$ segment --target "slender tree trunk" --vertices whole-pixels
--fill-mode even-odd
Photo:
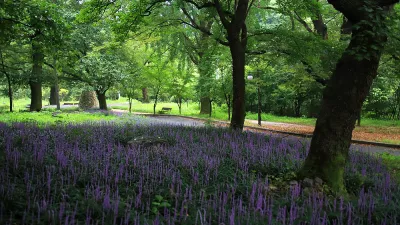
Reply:
[[[178,105],[179,113],[180,115],[181,113],[182,99],[183,98],[178,98],[177,105]]]
[[[128,96],[129,107],[129,111],[131,114],[132,110],[131,112],[132,106],[132,98]]]
[[[209,103],[210,112],[209,113],[209,117],[212,117],[212,100],[210,100]]]
[[[370,7],[375,7],[371,13],[367,13],[361,10],[350,10],[346,7],[353,7],[344,0],[335,1],[331,0],[329,2],[342,12],[346,12],[345,16],[355,19],[352,23],[360,26],[352,30],[352,38],[349,45],[337,64],[334,72],[329,82],[324,91],[321,109],[317,121],[308,156],[299,174],[300,177],[318,177],[322,179],[336,192],[346,192],[343,179],[345,165],[348,159],[348,154],[355,122],[361,110],[362,105],[365,99],[368,94],[373,81],[377,74],[380,58],[383,51],[383,47],[387,39],[387,33],[382,31],[387,29],[384,23],[386,17],[377,6],[367,6]],[[367,21],[367,23],[359,23],[363,20]],[[359,51],[364,48],[366,52]]]
[[[155,101],[153,107],[153,113],[155,116],[156,112],[156,108],[158,100],[158,96],[159,96],[160,89],[157,89],[157,91],[155,97]]]
[[[147,88],[142,88],[142,91],[143,103],[149,103],[149,100]]]
[[[229,94],[225,94],[225,98],[228,110],[228,120],[232,119],[231,118],[231,95]]]
[[[32,74],[30,78],[29,83],[31,91],[31,98],[30,111],[40,111],[42,108],[42,88],[41,81],[43,73],[43,67],[44,57],[43,50],[40,45],[41,44],[34,40],[32,42],[32,50],[33,54],[32,55],[33,65],[32,70]]]
[[[53,73],[55,80],[55,99],[57,107],[57,110],[59,110],[61,109],[60,104],[59,86],[59,81],[57,71],[57,59],[55,55],[56,54],[56,50],[53,57],[53,67],[54,65],[53,71],[54,75]]]
[[[106,91],[102,92],[103,91],[96,91],[97,96],[99,103],[100,110],[107,110],[106,95]]]
[[[258,84],[257,88],[258,98],[258,125],[261,126],[261,112],[262,114],[261,107],[261,94],[260,87]]]
[[[11,81],[11,77],[7,74],[6,75],[8,85],[8,89],[9,105],[10,103],[9,110],[11,112],[13,112],[13,93]]]
[[[231,129],[237,129],[242,130],[244,125],[245,113],[245,78],[244,80],[245,74],[245,49],[240,41],[236,40],[237,41],[231,41],[230,48],[232,59],[233,70],[232,74],[233,88],[233,108],[231,121],[230,125]]]
[[[55,86],[56,92],[56,106],[57,110],[61,110],[60,99],[59,92],[59,88],[58,79],[55,81],[57,82]]]
[[[357,126],[361,126],[361,109],[359,113],[358,112],[357,121]]]

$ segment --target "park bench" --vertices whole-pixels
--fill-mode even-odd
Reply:
[[[168,112],[169,112],[173,109],[169,107],[163,107],[161,110],[161,112],[165,113]]]

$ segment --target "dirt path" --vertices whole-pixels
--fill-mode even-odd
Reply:
[[[360,126],[362,127],[356,127],[354,131],[353,130],[353,135],[352,139],[355,140],[372,141],[379,142],[388,141],[393,143],[400,142],[400,129],[398,128],[384,127],[386,128],[374,127],[366,127]],[[314,130],[314,126],[303,125],[286,123],[272,122],[262,121],[262,127],[273,130],[280,131],[291,132],[303,134],[312,134]],[[246,120],[247,125],[253,126],[257,126],[257,120]]]

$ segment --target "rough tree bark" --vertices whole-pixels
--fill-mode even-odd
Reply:
[[[357,25],[352,27],[352,38],[349,45],[337,64],[332,76],[324,91],[320,114],[319,114],[311,144],[309,153],[302,168],[299,173],[299,177],[320,177],[335,191],[341,193],[347,192],[344,185],[344,168],[348,159],[348,155],[352,134],[356,120],[374,79],[377,75],[377,71],[384,44],[387,42],[387,29],[384,21],[388,14],[380,7],[395,4],[399,0],[387,0],[373,1],[355,0],[351,1],[345,0],[328,0],[336,9],[344,14],[352,23]],[[360,51],[361,48],[366,51]]]
[[[60,103],[59,86],[59,81],[57,71],[57,59],[54,52],[53,61],[53,66],[54,64],[53,71],[53,75],[55,79],[55,98],[57,109],[58,110],[62,109],[61,108]]]
[[[209,116],[211,119],[212,115],[212,101],[210,98],[209,105],[210,109]]]
[[[107,110],[106,95],[106,91],[96,91],[97,97],[99,102],[99,106],[100,110]]]
[[[2,67],[3,71],[2,71],[6,77],[7,81],[8,88],[9,106],[9,111],[12,112],[13,112],[13,94],[11,78],[10,74],[6,71],[5,63],[4,60],[2,51],[0,49],[0,55]]]
[[[51,86],[50,91],[50,101],[49,99],[50,105],[57,105],[57,99],[56,101],[57,96],[56,98],[57,93],[56,89],[56,85],[52,85],[54,86]]]
[[[149,100],[147,88],[142,88],[142,93],[143,103],[149,103],[150,101]]]
[[[262,111],[261,109],[262,105],[261,98],[261,89],[258,83],[257,88],[258,104],[258,125],[261,126],[262,124],[262,120],[261,115]]]
[[[238,129],[242,130],[244,125],[245,113],[245,81],[244,77],[245,73],[245,45],[243,45],[239,39],[239,35],[232,32],[227,32],[232,34],[227,36],[232,38],[230,44],[230,48],[232,57],[233,67],[232,77],[233,85],[233,109],[230,127],[233,129]]]
[[[215,6],[221,21],[227,32],[227,39],[231,54],[233,71],[232,70],[233,92],[233,107],[230,128],[233,129],[243,130],[245,115],[245,63],[246,65],[245,56],[247,45],[247,32],[246,19],[248,14],[249,0],[238,0],[235,14],[230,16],[232,18],[229,22],[228,17],[220,4],[219,0],[214,0]]]
[[[182,98],[180,97],[178,97],[177,102],[178,107],[179,111],[179,114],[181,114],[182,100]]]
[[[232,119],[231,118],[231,95],[229,94],[225,94],[225,99],[227,106],[228,110],[227,108],[228,112],[228,120]]]
[[[6,75],[8,85],[8,89],[9,105],[9,111],[12,112],[13,112],[13,93],[11,81],[11,78],[7,72]]]
[[[314,28],[318,35],[319,35],[325,40],[329,39],[328,38],[328,30],[327,26],[324,22],[321,11],[318,8],[315,14],[316,18],[312,20],[314,27]]]
[[[210,97],[202,97],[200,100],[200,114],[210,114],[211,109],[210,106],[209,101],[210,103]]]
[[[30,111],[40,111],[42,108],[42,86],[41,82],[43,71],[44,56],[42,47],[40,45],[39,41],[33,40],[32,41],[32,62],[33,60],[32,73],[29,82],[31,93],[31,98]]]
[[[129,113],[131,113],[132,107],[133,97],[132,99],[129,95],[128,97],[129,107]]]

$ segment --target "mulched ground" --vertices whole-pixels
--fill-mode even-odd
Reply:
[[[378,142],[383,142],[395,144],[400,144],[400,128],[396,127],[384,127],[386,128],[378,127],[366,127],[360,126],[362,127],[356,127],[353,133],[353,140],[373,141]],[[314,126],[312,126],[293,124],[291,127],[290,124],[285,124],[283,125],[262,125],[263,128],[279,131],[291,132],[305,134],[312,134],[314,130]],[[246,125],[251,126],[257,127],[259,126],[252,123],[246,123]]]

